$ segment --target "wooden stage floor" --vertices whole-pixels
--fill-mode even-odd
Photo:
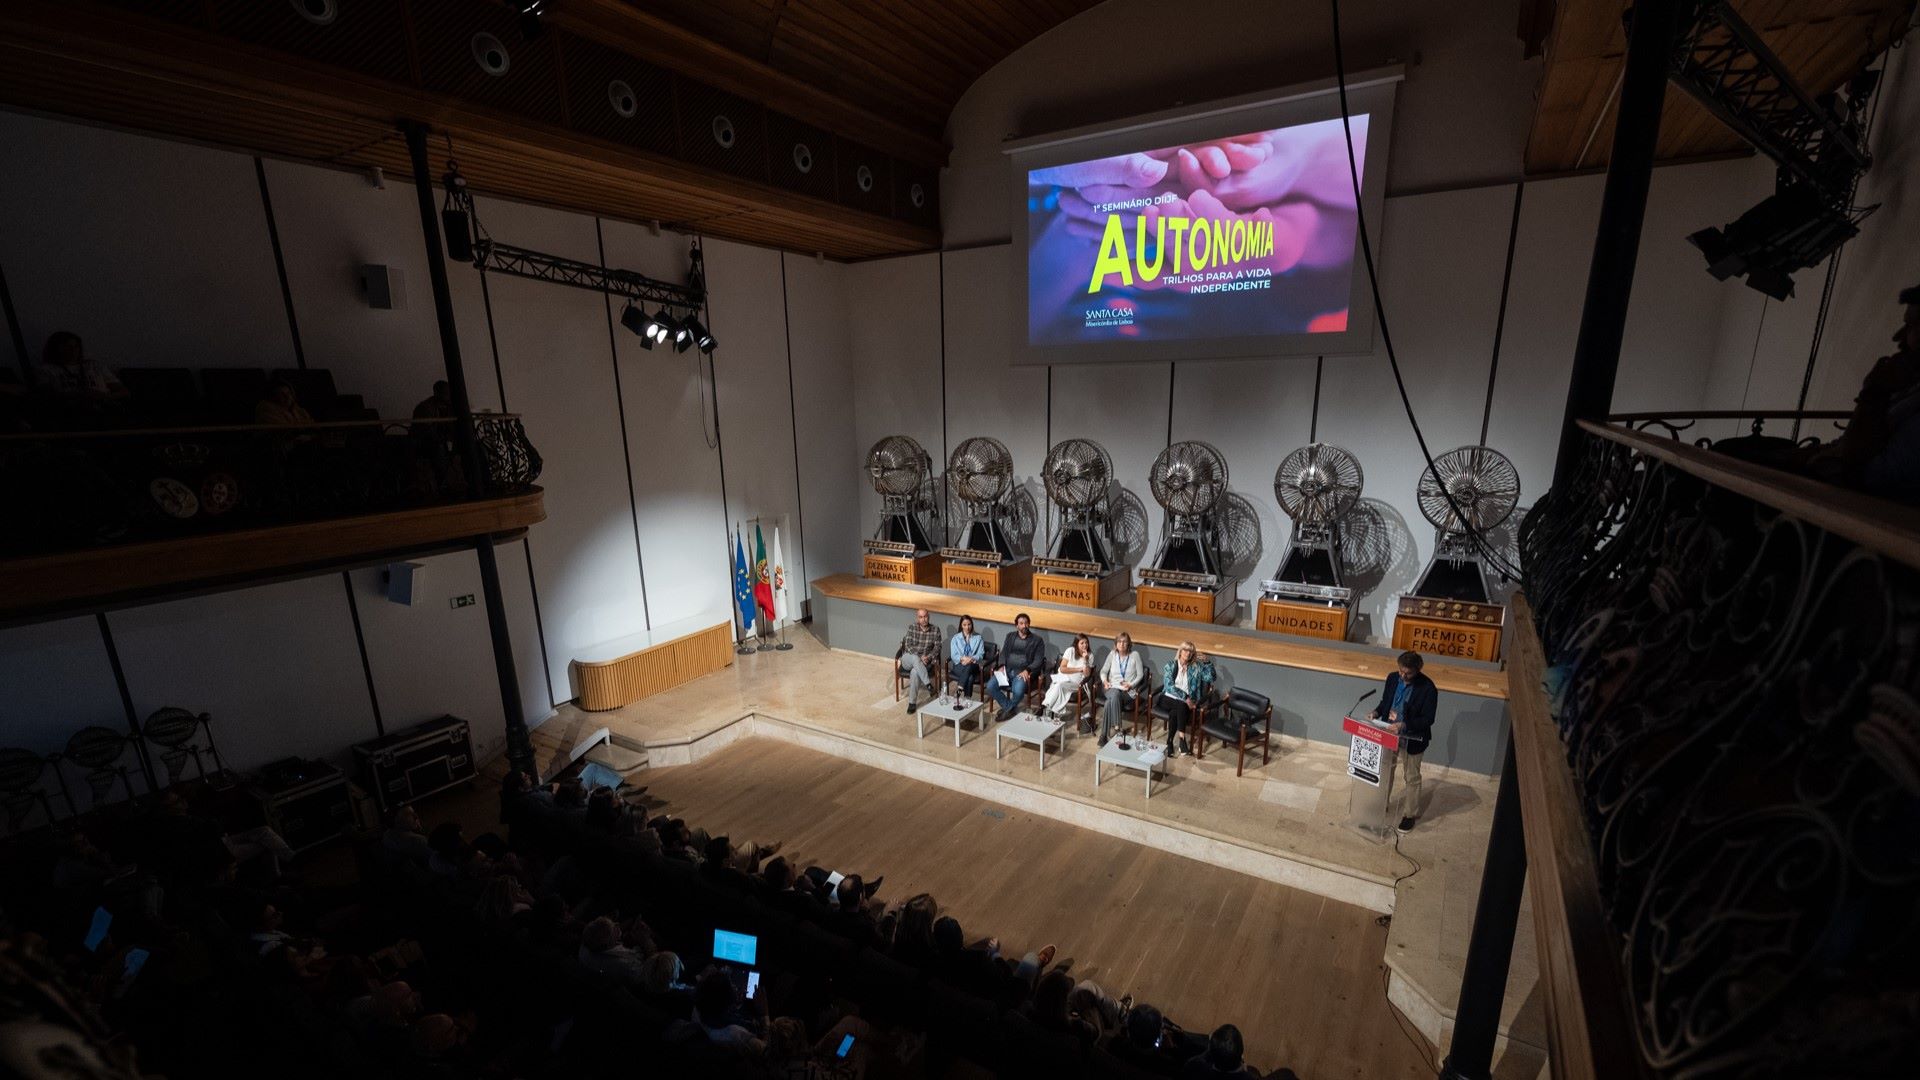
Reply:
[[[1211,993],[1193,982],[1223,970],[1179,950],[1159,952],[1157,964],[1132,958],[1137,951],[1158,949],[1165,932],[1148,933],[1146,911],[1187,912],[1174,941],[1197,946],[1223,918],[1244,924],[1251,899],[1290,914],[1274,928],[1323,909],[1345,911],[1356,921],[1338,942],[1297,954],[1277,929],[1273,965],[1234,964],[1261,970],[1281,1004],[1230,1010],[1238,1023],[1270,1018],[1274,1030],[1247,1037],[1276,1051],[1261,1064],[1288,1064],[1307,1075],[1338,1075],[1300,1063],[1336,1063],[1299,1042],[1303,1038],[1347,1046],[1333,1014],[1300,1013],[1295,977],[1272,978],[1271,972],[1312,972],[1309,985],[1366,972],[1373,1004],[1391,1021],[1382,990],[1382,958],[1395,971],[1394,998],[1430,1037],[1448,1030],[1476,896],[1495,783],[1482,775],[1428,768],[1421,826],[1394,846],[1373,843],[1347,827],[1344,749],[1284,736],[1274,739],[1272,762],[1235,777],[1232,752],[1178,761],[1145,801],[1139,775],[1128,771],[1092,788],[1093,739],[1072,737],[1041,773],[1033,749],[1008,745],[1004,759],[994,759],[992,735],[968,727],[956,749],[951,728],[930,728],[924,741],[890,691],[885,659],[827,649],[802,627],[794,627],[792,650],[741,657],[728,668],[618,710],[588,713],[568,706],[532,732],[544,772],[565,760],[565,749],[601,726],[649,746],[655,763],[643,781],[679,800],[682,776],[711,776],[711,762],[732,760],[725,734],[751,730],[742,717],[761,717],[858,742],[862,750],[953,766],[989,783],[1005,781],[1047,793],[1093,815],[1119,814],[1345,874],[1391,901],[1391,927],[1383,931],[1364,908],[1196,861],[1203,845],[1168,843],[1160,850],[1067,823],[986,800],[767,737],[734,744],[768,766],[751,787],[702,795],[728,799],[722,812],[743,814],[743,836],[793,839],[803,857],[835,866],[810,838],[814,813],[851,823],[843,795],[831,786],[802,785],[791,797],[772,793],[783,754],[814,769],[847,766],[857,791],[893,785],[932,806],[972,797],[965,820],[985,834],[1017,819],[1045,825],[1047,840],[992,848],[992,890],[909,885],[924,872],[879,856],[899,830],[881,815],[868,836],[847,824],[849,843],[870,843],[874,858],[848,858],[851,869],[886,872],[885,900],[930,890],[968,926],[1018,945],[1027,925],[1101,971],[1077,966],[1077,974],[1150,1000],[1156,995],[1130,974],[1164,967],[1177,995]],[[1523,907],[1504,1020],[1520,1043],[1545,1047],[1530,918]],[[1084,914],[1087,897],[1055,891],[1029,913],[1024,898],[1055,862],[1055,845],[1074,857],[1073,881],[1109,882],[1095,892],[1126,901],[1104,920],[1127,928],[1110,933]],[[1164,902],[1129,867],[1163,859],[1209,889]],[[1201,1002],[1190,1009],[1170,996],[1161,1002],[1198,1025],[1224,1013]],[[1533,1076],[1540,1058],[1519,1046],[1503,1075]],[[924,833],[897,848],[903,860],[946,836]],[[897,816],[933,827],[939,815],[910,811]],[[1413,1050],[1392,1026],[1384,1029],[1415,1063]],[[974,868],[943,853],[929,862]],[[1200,909],[1219,912],[1213,921],[1192,918]],[[690,803],[685,816],[709,823]],[[1395,1066],[1363,1075],[1399,1075]],[[1303,1028],[1294,1015],[1319,1017]]]

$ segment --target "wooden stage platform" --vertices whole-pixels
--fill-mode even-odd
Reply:
[[[1374,843],[1346,825],[1345,750],[1286,733],[1275,737],[1271,764],[1250,760],[1245,777],[1234,776],[1234,755],[1214,749],[1205,760],[1178,758],[1147,800],[1138,774],[1128,773],[1093,787],[1094,739],[1072,736],[1041,772],[1033,749],[1012,745],[996,760],[991,733],[968,724],[956,749],[950,728],[929,728],[925,740],[890,691],[887,660],[825,647],[811,632],[795,627],[792,650],[744,656],[728,668],[619,709],[592,713],[568,706],[533,732],[544,770],[563,760],[567,748],[601,725],[647,746],[653,765],[646,781],[662,792],[678,766],[731,759],[728,747],[774,743],[803,762],[820,753],[891,774],[932,800],[943,789],[982,801],[997,814],[1051,819],[1166,858],[1196,860],[1242,879],[1231,902],[1244,902],[1248,890],[1279,888],[1358,912],[1391,913],[1382,974],[1378,943],[1363,960],[1416,1030],[1437,1041],[1446,1037],[1459,980],[1495,788],[1491,778],[1439,764],[1428,767],[1422,826],[1393,846]],[[1531,930],[1520,928],[1508,1000],[1520,1050],[1542,1048]],[[1062,952],[1103,966],[1133,963],[1122,935],[1097,936],[1081,939],[1059,930]],[[1092,928],[1105,917],[1135,922],[1143,913],[1123,906],[1079,916]],[[815,811],[797,797],[768,811],[800,821]],[[915,864],[888,863],[886,898],[898,901],[894,875]],[[1051,855],[1036,848],[1030,865],[1035,876],[1049,873]],[[853,796],[828,788],[816,792],[832,809]],[[1361,955],[1343,945],[1346,963]],[[946,858],[927,849],[928,863]],[[1219,899],[1195,896],[1196,906]]]

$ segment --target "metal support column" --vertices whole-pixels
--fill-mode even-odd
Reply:
[[[401,124],[410,154],[446,375],[457,421],[458,435],[470,493],[479,494],[486,477],[476,436],[455,324],[426,142],[429,130],[418,122],[406,121]],[[512,767],[532,773],[537,771],[523,711],[492,536],[483,535],[472,538],[479,566],[504,717],[508,759]]]
[[[1575,421],[1601,419],[1610,412],[1666,87],[1683,11],[1690,13],[1694,5],[1682,0],[1636,0],[1630,12],[1631,24],[1612,145],[1571,374],[1553,480],[1555,489],[1571,482],[1580,459],[1581,433]]]
[[[1491,1075],[1491,1064],[1504,998],[1517,919],[1524,892],[1527,861],[1517,785],[1516,750],[1510,734],[1500,780],[1456,1011],[1452,1041],[1441,1074],[1444,1080],[1487,1080]]]

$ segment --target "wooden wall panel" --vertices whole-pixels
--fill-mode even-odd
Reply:
[[[730,665],[734,658],[731,623],[723,623],[607,661],[572,661],[571,666],[579,707],[590,712],[616,709]]]

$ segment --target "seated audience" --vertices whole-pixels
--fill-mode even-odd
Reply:
[[[1069,999],[1075,988],[1075,981],[1064,971],[1053,970],[1040,977],[1029,999],[1021,1008],[1021,1012],[1043,1030],[1073,1035],[1083,1048],[1091,1046],[1100,1036],[1101,1028],[1088,1019],[1074,1014],[1069,1005]]]
[[[917,710],[922,689],[932,696],[932,676],[937,660],[940,642],[938,629],[931,624],[928,610],[919,609],[903,637],[896,658],[897,670],[908,677],[908,688],[906,712],[910,714]]]
[[[1011,717],[1024,700],[1027,690],[1042,677],[1045,669],[1045,644],[1043,639],[1031,630],[1031,619],[1025,612],[1015,617],[1015,629],[1007,635],[999,653],[998,662],[987,684],[988,696],[1000,707],[995,722],[1001,722]],[[1000,679],[1004,676],[1006,684],[1002,685]]]
[[[424,866],[433,852],[427,837],[422,831],[422,824],[417,810],[412,805],[402,805],[393,811],[388,828],[381,834],[381,849],[392,855]]]
[[[314,421],[312,415],[299,403],[293,387],[283,380],[276,379],[268,387],[265,396],[256,404],[254,412],[254,423],[262,425],[311,425]]]
[[[1104,707],[1099,732],[1099,744],[1104,746],[1121,724],[1125,712],[1145,690],[1145,667],[1140,655],[1133,651],[1130,635],[1123,632],[1117,636],[1100,672],[1100,683],[1104,690]]]
[[[693,1021],[712,1043],[756,1057],[764,1053],[764,1045],[750,1025],[764,1027],[764,1012],[758,1025],[750,1018],[741,1016],[737,1008],[738,1003],[731,978],[723,968],[709,966],[696,980],[693,996]],[[765,996],[755,997],[756,1006],[764,1011]]]
[[[959,696],[968,697],[984,677],[983,666],[985,661],[983,637],[976,631],[973,618],[969,615],[962,615],[957,630],[949,642],[948,657],[948,673],[957,685]]]
[[[1183,1080],[1206,1080],[1218,1077],[1250,1077],[1258,1080],[1259,1072],[1243,1062],[1244,1044],[1240,1031],[1233,1024],[1223,1024],[1213,1032],[1206,1050],[1189,1061],[1180,1074]]]
[[[660,951],[647,958],[643,966],[639,991],[642,999],[665,1014],[678,1019],[690,1019],[693,1002],[693,986],[682,981],[683,965],[678,955],[670,951]]]
[[[1903,290],[1897,298],[1903,312],[1902,321],[1892,338],[1897,350],[1879,359],[1866,375],[1843,433],[1829,444],[1810,451],[1805,465],[1818,478],[1908,502],[1920,501],[1920,284]]]
[[[1207,1040],[1183,1031],[1163,1016],[1159,1009],[1149,1004],[1139,1003],[1128,1010],[1122,1025],[1102,1042],[1102,1048],[1110,1055],[1141,1071],[1163,1077],[1179,1077],[1188,1061],[1207,1048]]]
[[[413,419],[436,419],[453,417],[454,412],[449,383],[444,380],[433,382],[431,395],[419,402],[413,409],[412,414]]]
[[[53,332],[46,340],[42,352],[43,368],[40,374],[41,385],[52,394],[71,400],[102,402],[128,396],[128,390],[112,372],[85,354],[82,339],[76,334],[65,330]]]
[[[581,964],[591,970],[631,985],[644,985],[646,957],[642,953],[623,944],[621,928],[611,917],[600,916],[587,924],[583,931],[577,958]]]

